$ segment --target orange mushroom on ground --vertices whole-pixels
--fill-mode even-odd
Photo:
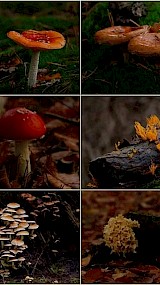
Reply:
[[[136,27],[124,26],[114,26],[110,27],[100,30],[95,33],[95,41],[100,44],[117,45],[127,42],[134,37],[141,34],[145,33],[149,30],[149,26],[147,25],[143,26]]]
[[[160,34],[158,33],[145,33],[147,34],[140,35],[132,39],[131,40],[128,45],[128,49],[130,53],[142,56],[160,56]]]
[[[7,36],[18,44],[24,47],[24,48],[31,49],[33,53],[32,55],[28,79],[28,85],[30,88],[35,86],[37,77],[39,60],[40,51],[56,49],[60,49],[64,47],[66,42],[62,34],[59,33],[55,31],[42,31],[28,30],[21,33],[21,34],[17,32],[13,31],[7,32]]]

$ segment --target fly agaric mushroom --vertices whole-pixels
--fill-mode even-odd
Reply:
[[[114,26],[110,27],[100,30],[95,33],[95,41],[100,44],[118,45],[123,43],[127,42],[134,37],[147,32],[149,28],[150,27],[146,25],[144,26],[137,27],[123,26]]]
[[[0,137],[3,138],[8,139],[15,140],[15,155],[20,158],[19,159],[19,173],[21,177],[24,176],[25,172],[28,173],[31,171],[30,159],[30,155],[28,146],[29,140],[30,140],[42,137],[45,133],[46,132],[46,128],[44,123],[40,116],[35,113],[37,112],[33,112],[25,108],[19,107],[20,108],[16,108],[8,110],[0,119]]]
[[[128,45],[128,50],[133,54],[135,54],[143,56],[159,56],[160,54],[160,34],[158,33],[145,33],[147,34],[140,35],[132,39],[131,40]]]
[[[13,31],[7,32],[7,36],[18,44],[26,48],[31,49],[33,53],[32,56],[29,72],[28,81],[28,85],[30,88],[35,86],[37,77],[39,59],[40,51],[55,49],[60,49],[64,47],[66,42],[62,34],[59,33],[55,31],[42,31],[28,30],[21,33],[21,34],[17,32]]]

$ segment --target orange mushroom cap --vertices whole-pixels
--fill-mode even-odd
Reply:
[[[145,33],[147,34],[140,35],[132,39],[131,40],[128,45],[128,49],[131,53],[144,56],[160,56],[160,34],[158,33]]]
[[[122,43],[127,42],[134,37],[143,33],[147,32],[149,28],[150,27],[146,25],[144,26],[139,27],[121,26],[114,26],[110,27],[100,30],[95,33],[95,41],[100,44],[106,44],[113,45],[117,45]]]
[[[154,23],[150,28],[150,32],[153,33],[155,33],[160,32],[160,23]]]
[[[55,31],[42,31],[28,30],[21,33],[21,34],[17,32],[13,31],[8,32],[7,35],[7,36],[18,44],[26,48],[31,49],[35,51],[48,50],[55,49],[59,49],[63,48],[66,42],[62,34],[59,33]]]

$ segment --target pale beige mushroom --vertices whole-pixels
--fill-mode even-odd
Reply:
[[[20,207],[21,206],[17,203],[10,203],[6,206],[9,208],[11,208],[15,209]]]
[[[23,209],[18,209],[16,212],[16,214],[21,215],[21,214],[25,214],[27,212]]]
[[[35,229],[36,229],[40,226],[35,223],[33,224],[31,224],[28,228],[28,230],[31,230],[31,237],[33,234]]]
[[[15,229],[14,230],[15,234],[16,232],[25,230],[25,228],[21,226],[19,226]]]
[[[30,224],[26,221],[21,222],[19,223],[19,227],[27,228],[29,225]]]
[[[14,222],[14,218],[12,216],[8,215],[2,215],[0,218],[0,219],[4,221],[7,226],[10,222]]]
[[[24,241],[23,241],[19,239],[14,239],[11,241],[12,245],[19,246],[23,246],[24,245]]]
[[[22,231],[20,231],[16,233],[16,236],[20,236],[21,240],[23,240],[24,236],[28,235],[27,236],[29,235],[29,232],[24,230]]]
[[[18,222],[14,221],[14,222],[10,224],[9,228],[12,229],[19,227],[18,226]]]
[[[1,247],[2,250],[4,247],[4,243],[5,241],[9,241],[10,239],[6,237],[0,237]]]

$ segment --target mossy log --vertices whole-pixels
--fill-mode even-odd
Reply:
[[[145,142],[136,142],[129,145],[120,149],[104,155],[95,159],[90,162],[89,169],[90,174],[94,181],[96,181],[98,188],[137,188],[142,187],[143,184],[150,182],[157,178],[160,173],[159,169],[160,165],[160,151],[156,147],[156,143],[147,141]],[[156,166],[155,173],[150,170],[151,165]]]

